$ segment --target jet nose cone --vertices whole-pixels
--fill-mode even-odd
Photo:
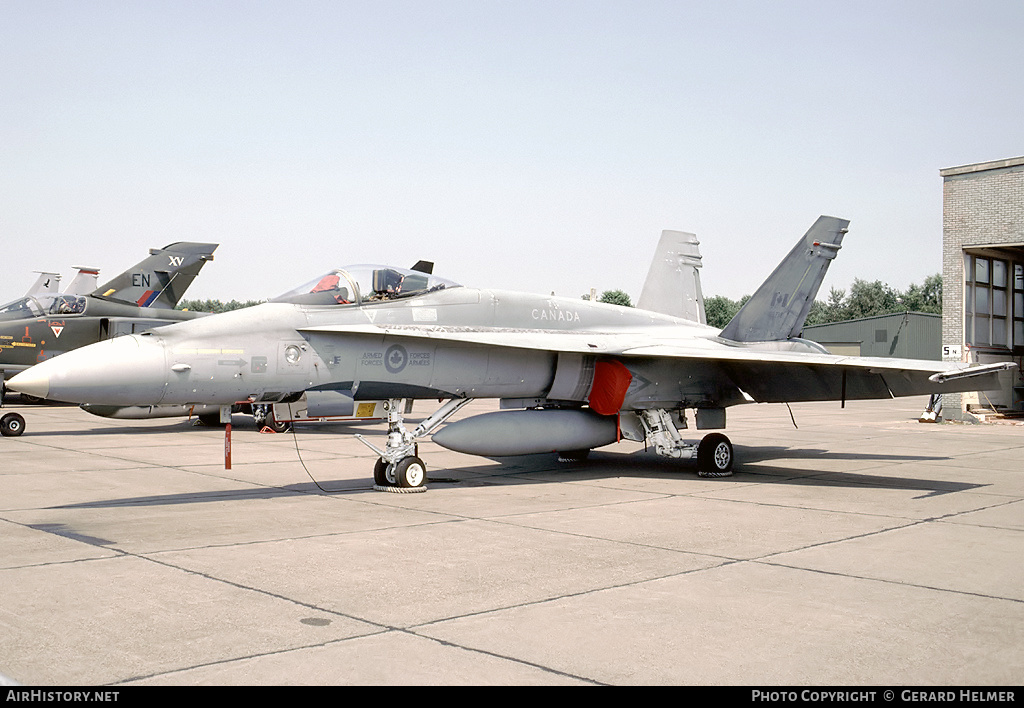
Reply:
[[[163,345],[150,336],[128,335],[79,348],[40,363],[17,375],[8,382],[8,389],[55,401],[123,405],[158,403],[163,394],[167,374]]]
[[[49,391],[49,377],[44,371],[41,375],[37,366],[20,373],[7,382],[6,387],[10,390],[39,398],[47,398]]]

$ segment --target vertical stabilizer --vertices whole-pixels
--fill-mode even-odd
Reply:
[[[97,268],[74,266],[79,271],[72,280],[64,292],[64,294],[73,295],[85,295],[94,291],[98,286],[98,279],[99,271]]]
[[[95,296],[105,297],[145,307],[171,309],[175,307],[206,262],[211,260],[218,244],[177,242],[160,249],[150,249],[150,256],[91,293]]]
[[[35,282],[26,293],[26,296],[37,296],[41,294],[52,293],[58,292],[61,278],[60,274],[48,272],[38,271],[39,276]]]
[[[742,342],[785,340],[799,335],[830,263],[836,256],[850,221],[822,215],[749,300],[722,331],[720,336],[725,339]]]
[[[699,242],[693,233],[665,230],[662,234],[643,289],[637,304],[638,308],[706,324],[706,319],[699,270],[702,265],[702,258],[699,251]]]

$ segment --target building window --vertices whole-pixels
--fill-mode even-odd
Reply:
[[[1013,347],[1024,347],[1024,264],[1014,262],[1013,289]]]
[[[1024,343],[1024,301],[1024,283],[1024,273],[1020,264],[1013,264],[1013,289],[1010,282],[1010,262],[1005,260],[965,254],[966,297],[965,302],[965,343],[974,346],[1008,348],[1015,342]]]

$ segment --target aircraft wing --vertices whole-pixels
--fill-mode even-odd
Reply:
[[[524,349],[613,355],[626,353],[627,345],[638,341],[638,334],[634,332],[553,332],[549,330],[509,328],[402,325],[376,325],[372,324],[350,325],[341,324],[300,328],[300,333],[339,334],[358,334],[397,337],[406,337]]]
[[[499,328],[471,328],[365,324],[361,325],[333,325],[305,328],[299,331],[309,335],[355,334],[416,338],[500,347],[578,353],[602,356],[675,360],[682,364],[700,364],[700,376],[734,386],[757,402],[785,402],[871,399],[937,393],[989,390],[999,388],[998,375],[1016,364],[962,365],[925,360],[849,356],[726,345],[714,339],[699,338],[680,343],[647,331],[571,332]]]

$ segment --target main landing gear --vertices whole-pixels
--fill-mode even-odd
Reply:
[[[733,474],[734,453],[732,443],[723,433],[710,433],[695,445],[682,440],[668,412],[663,409],[650,409],[639,412],[639,417],[647,440],[651,441],[658,455],[676,459],[691,460],[695,459],[697,463],[698,475],[702,477],[725,477]]]
[[[733,462],[734,458],[733,447],[730,441],[723,433],[712,433],[707,435],[698,443],[697,452],[698,475],[704,477],[725,477],[733,474]]]
[[[412,493],[426,491],[427,474],[424,462],[419,458],[416,440],[430,434],[450,417],[473,399],[450,399],[433,414],[424,420],[410,433],[403,424],[403,399],[389,399],[383,403],[388,415],[388,431],[387,442],[384,451],[357,434],[356,438],[379,455],[374,468],[374,490],[398,493]]]

